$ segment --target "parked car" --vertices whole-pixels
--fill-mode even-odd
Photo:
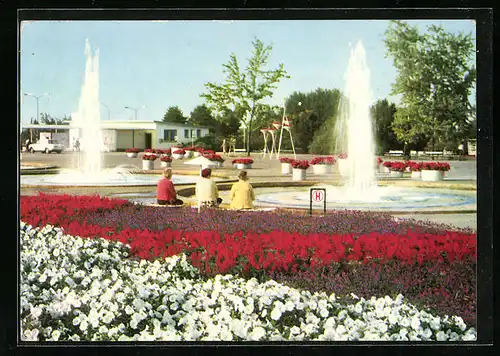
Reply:
[[[33,153],[36,152],[40,152],[47,153],[55,152],[59,154],[64,150],[64,146],[61,144],[56,141],[58,140],[54,140],[48,139],[50,140],[39,140],[38,142],[34,143],[29,146],[29,152]]]

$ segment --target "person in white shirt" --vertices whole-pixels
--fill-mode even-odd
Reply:
[[[210,207],[218,207],[223,200],[219,197],[218,189],[215,183],[211,178],[211,168],[206,168],[201,171],[201,178],[196,184],[195,190],[195,194],[197,201],[201,206]]]

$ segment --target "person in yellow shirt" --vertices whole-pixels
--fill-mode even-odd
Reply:
[[[238,176],[239,181],[233,184],[231,191],[231,200],[230,209],[254,209],[253,200],[255,200],[255,197],[252,186],[248,182],[248,178],[246,170],[241,170]]]

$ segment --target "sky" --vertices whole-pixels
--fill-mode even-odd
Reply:
[[[137,108],[137,120],[161,120],[170,106],[178,106],[186,116],[197,106],[205,102],[199,95],[206,91],[204,84],[208,82],[222,83],[224,79],[223,64],[227,63],[231,52],[235,54],[241,67],[245,67],[253,49],[252,42],[255,38],[273,46],[267,67],[274,70],[281,62],[291,77],[280,83],[269,104],[282,105],[285,98],[295,91],[310,92],[318,88],[342,90],[351,47],[361,40],[366,51],[374,101],[386,98],[397,103],[399,99],[389,96],[391,85],[395,80],[397,73],[383,43],[384,33],[390,22],[385,20],[279,20],[268,21],[246,20],[236,21],[38,21],[22,22],[20,36],[20,77],[21,121],[27,123],[37,116],[36,98],[22,95],[26,92],[36,96],[45,95],[38,100],[40,113],[45,112],[58,119],[77,111],[85,69],[84,47],[87,38],[93,50],[99,49],[99,94],[102,120],[133,120],[136,112],[125,107]],[[431,24],[442,25],[445,31],[471,33],[475,39],[475,24],[470,20],[411,20],[410,25],[417,25],[422,32]]]

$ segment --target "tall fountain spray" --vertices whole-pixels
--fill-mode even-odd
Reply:
[[[370,85],[370,71],[367,66],[366,55],[362,42],[358,41],[355,47],[351,48],[351,52],[347,70],[345,74],[345,91],[340,103],[339,117],[336,124],[337,148],[347,153],[347,165],[343,197],[349,197],[349,200],[368,200],[377,199],[375,164],[375,149],[372,120],[370,113],[370,106],[372,102],[372,95]]]
[[[99,53],[98,49],[93,56],[90,45],[88,40],[86,40],[84,53],[86,57],[85,74],[77,113],[73,113],[72,121],[79,129],[79,133],[82,150],[81,159],[79,167],[85,175],[90,176],[98,175],[101,171],[101,141],[100,118],[99,85]]]

